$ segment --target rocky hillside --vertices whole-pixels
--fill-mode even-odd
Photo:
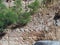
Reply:
[[[57,27],[54,19],[55,14],[60,10],[60,2],[59,0],[57,4],[57,2],[53,2],[55,3],[51,5],[47,8],[40,8],[39,11],[31,16],[31,20],[26,26],[17,28],[15,29],[7,29],[8,31],[7,35],[8,33],[11,38],[11,36],[14,37],[12,36],[19,37],[19,40],[17,40],[21,42],[19,43],[22,45],[31,45],[35,42],[39,40],[60,40],[59,36],[60,37],[59,33],[60,35],[60,31],[58,30],[60,30],[60,26],[58,25]],[[60,23],[59,21],[58,24]],[[14,35],[18,35],[16,36]],[[14,31],[11,31],[12,30]]]

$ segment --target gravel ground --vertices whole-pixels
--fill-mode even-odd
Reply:
[[[2,38],[0,41],[0,45],[33,45],[33,43],[37,42],[35,41],[44,40],[60,40],[60,34],[59,36],[60,32],[59,29],[60,31],[60,27],[55,25],[54,22],[53,18],[54,18],[56,10],[59,10],[60,6],[59,8],[60,1],[58,4],[55,4],[48,8],[44,8],[40,9],[41,10],[37,13],[31,16],[31,20],[26,26],[19,28],[17,28],[12,31],[11,29],[6,29],[8,30],[7,34],[3,37]]]

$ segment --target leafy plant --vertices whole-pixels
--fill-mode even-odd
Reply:
[[[4,26],[4,19],[5,21],[4,17],[5,18],[3,14],[2,16],[0,13],[0,28]]]
[[[29,12],[25,12],[20,15],[19,16],[19,23],[23,25],[27,24],[30,20],[30,13]]]
[[[12,23],[10,24],[17,23],[18,18],[18,14],[17,16],[16,13],[10,10],[9,9],[5,16],[6,20],[6,21],[7,24]]]
[[[14,11],[18,16],[18,23],[22,25],[27,24],[30,20],[30,13],[26,12],[22,12],[22,0],[15,0],[15,2],[16,6],[12,7],[12,11]]]
[[[6,27],[11,24],[16,23],[17,23],[18,17],[18,15],[9,8],[8,8],[2,3],[0,3],[0,33],[2,31],[3,32]]]
[[[1,23],[0,27],[2,25],[6,25],[10,24],[15,23],[17,22],[18,16],[13,12],[9,10],[4,10],[3,12],[3,9],[1,13],[0,11],[0,25]],[[5,13],[5,11],[6,11],[6,12]]]
[[[40,6],[39,2],[40,1],[36,0],[34,2],[27,6],[30,8],[32,13],[36,12],[39,8]]]
[[[4,23],[5,19],[5,16],[6,12],[5,14],[6,10],[6,8],[1,2],[0,4],[0,28],[4,28],[5,22]],[[3,0],[1,0],[1,1],[2,1]]]
[[[0,9],[1,11],[0,11],[0,31],[2,32],[2,31],[4,31],[3,29],[5,29],[8,25],[11,25],[11,24],[16,24],[18,23],[22,25],[27,24],[30,21],[30,13],[29,12],[23,12],[23,13],[20,12],[22,11],[22,8],[20,8],[20,4],[22,6],[21,3],[19,1],[21,1],[21,0],[15,0],[16,1],[15,4],[17,5],[13,7],[7,8],[5,7],[5,5],[4,5],[2,3],[0,4]],[[20,10],[19,10],[20,9]]]
[[[22,0],[15,0],[15,3],[14,1],[15,6],[11,7],[12,11],[13,11],[18,14],[16,15],[19,15],[22,11]]]

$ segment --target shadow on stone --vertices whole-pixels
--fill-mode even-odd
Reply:
[[[60,19],[60,14],[59,13],[55,13],[54,20],[56,20]]]
[[[55,13],[55,15],[53,19],[55,20],[55,24],[57,27],[60,23],[59,19],[60,21],[60,16],[59,12],[57,13]]]
[[[6,27],[9,29],[14,29],[23,27],[27,25],[28,24],[12,24]]]
[[[3,33],[0,33],[0,39],[1,41],[2,37],[4,37],[6,33],[5,32],[1,32]]]

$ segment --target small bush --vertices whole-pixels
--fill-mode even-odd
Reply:
[[[34,2],[28,5],[29,6],[27,7],[31,9],[31,13],[33,13],[37,11],[39,9],[40,5],[39,1],[37,0],[34,1]]]
[[[18,18],[18,15],[17,15],[13,12],[9,10],[5,10],[8,12],[3,12],[3,10],[1,14],[0,12],[0,25],[1,23],[0,27],[2,25],[8,25],[14,23],[16,23]]]
[[[18,23],[18,22],[23,25],[28,23],[30,20],[30,13],[26,12],[21,13],[21,10],[23,9],[20,8],[21,2],[18,2],[22,0],[17,0],[19,1],[15,0],[16,2],[15,1],[16,6],[8,8],[4,7],[6,6],[1,3],[0,6],[0,11],[1,9],[0,16],[0,29],[4,29],[5,28],[9,25]],[[19,9],[20,9],[20,10],[19,11]]]
[[[16,23],[17,23],[18,17],[18,15],[10,9],[6,8],[4,4],[0,3],[0,32],[3,32],[6,27],[11,24]]]
[[[2,28],[4,26],[5,22],[4,23],[5,19],[5,16],[0,14],[0,28]]]
[[[20,15],[19,16],[19,23],[23,25],[27,24],[30,20],[30,14],[31,13],[25,12]]]
[[[17,22],[18,18],[18,14],[17,16],[16,13],[10,10],[9,9],[5,16],[6,22],[8,24],[18,23]]]
[[[0,11],[1,9],[0,14],[0,32],[1,32],[5,31],[2,29],[5,29],[8,25],[15,24],[19,23],[19,24],[23,25],[27,24],[30,20],[31,16],[31,14],[37,11],[40,6],[39,2],[40,1],[36,0],[32,3],[29,5],[27,6],[32,10],[29,12],[22,12],[22,7],[21,0],[15,0],[15,2],[16,6],[10,7],[8,8],[4,7],[6,6],[1,3],[0,6]]]
[[[18,21],[17,22],[22,25],[23,25],[27,24],[30,20],[30,13],[28,12],[22,12],[22,0],[15,0],[15,2],[16,6],[10,8],[14,11],[12,12],[15,12],[18,16]]]
[[[15,6],[12,7],[12,10],[16,13],[17,13],[18,16],[22,11],[22,0],[15,0]]]
[[[4,23],[5,19],[5,15],[7,11],[6,12],[6,8],[1,2],[0,5],[0,28],[4,28],[5,22]]]

